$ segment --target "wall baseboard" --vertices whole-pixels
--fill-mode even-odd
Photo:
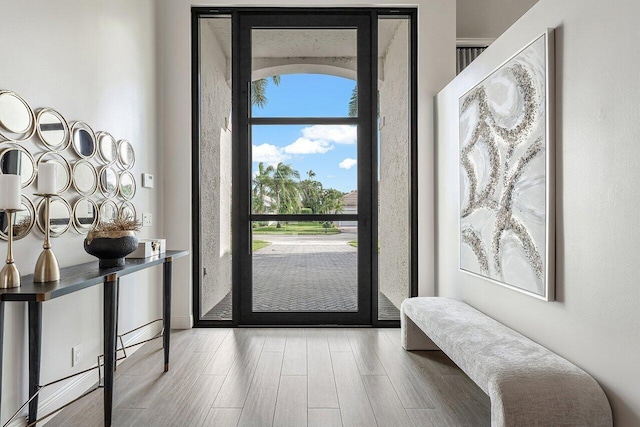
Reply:
[[[172,317],[171,320],[171,328],[174,329],[191,329],[193,326],[193,316],[191,315],[189,316],[184,316]]]
[[[96,385],[98,380],[98,376],[97,371],[91,371],[74,378],[55,391],[52,395],[45,399],[41,400],[38,411],[39,415],[43,415],[53,411],[83,394],[88,390]],[[153,323],[144,327],[132,334],[130,338],[124,342],[125,347],[136,342],[151,338],[161,332],[161,323]],[[23,427],[27,425],[26,420],[26,416],[16,420],[7,427]],[[137,351],[140,347],[127,350],[129,356]],[[53,418],[52,416],[37,425],[43,425]],[[98,366],[96,362],[92,367]]]

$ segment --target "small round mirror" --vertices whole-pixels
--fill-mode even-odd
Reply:
[[[106,200],[100,205],[99,214],[99,221],[102,223],[106,223],[113,222],[118,216],[118,207],[113,200]]]
[[[44,108],[38,112],[37,119],[36,129],[39,137],[46,147],[53,151],[61,151],[66,149],[70,142],[70,132],[68,123],[60,113],[50,108]]]
[[[22,211],[14,212],[13,221],[13,240],[20,240],[29,234],[35,223],[35,209],[33,204],[30,199],[23,195],[22,198]],[[0,212],[0,238],[4,240],[8,240],[8,218],[6,212]]]
[[[120,218],[125,218],[134,219],[134,221],[137,217],[137,213],[134,205],[130,202],[127,201],[122,203],[119,209],[118,213]]]
[[[96,144],[96,137],[91,127],[87,124],[83,122],[75,122],[71,128],[71,144],[75,152],[82,158],[89,159],[95,155],[97,149]]]
[[[0,91],[0,135],[6,140],[18,142],[28,139],[32,136],[35,129],[35,119],[33,111],[27,102],[17,94],[11,91]]]
[[[51,198],[50,207],[50,219],[49,224],[51,237],[58,237],[66,232],[70,228],[72,220],[72,209],[68,202],[59,196],[55,196]],[[43,233],[45,233],[43,224],[45,223],[45,201],[43,198],[38,205],[36,220],[39,230]]]
[[[74,222],[73,223],[74,227],[79,234],[86,234],[97,225],[99,217],[99,212],[98,207],[94,201],[86,197],[82,197],[74,204],[73,211]]]
[[[131,169],[134,165],[135,161],[135,155],[134,150],[130,142],[125,140],[121,140],[118,144],[118,163],[123,170],[127,170]]]
[[[85,160],[80,160],[74,164],[72,173],[73,179],[73,185],[78,193],[84,196],[90,196],[96,192],[98,184],[98,178],[96,169],[92,164]]]
[[[129,200],[133,198],[136,192],[136,185],[134,177],[130,172],[126,171],[120,175],[119,184],[119,192],[122,198]]]
[[[115,170],[108,166],[104,166],[101,170],[99,175],[100,181],[100,189],[103,195],[107,198],[113,197],[117,194],[118,190],[118,176]]]
[[[60,194],[68,190],[72,182],[71,167],[68,161],[60,154],[56,152],[46,152],[39,157],[37,163],[38,167],[43,162],[51,162],[56,163],[57,167],[56,168],[57,176],[56,181],[58,186],[57,193]]]
[[[103,162],[107,165],[113,164],[117,158],[117,145],[116,141],[112,135],[106,132],[98,132],[97,136],[98,144],[98,152],[99,156]]]
[[[0,152],[0,173],[5,174],[21,175],[22,188],[28,187],[35,179],[37,170],[35,165],[35,161],[31,154],[23,148],[19,146],[12,146]]]

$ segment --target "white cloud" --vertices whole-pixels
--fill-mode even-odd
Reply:
[[[260,145],[252,145],[252,156],[253,162],[261,162],[265,163],[269,165],[275,165],[281,162],[290,158],[291,157],[285,154],[277,147],[268,143],[264,143]]]
[[[349,170],[350,169],[357,164],[357,159],[347,158],[341,162],[339,163],[339,167],[343,169]]]
[[[300,137],[293,143],[283,148],[283,152],[290,154],[304,155],[305,154],[323,154],[333,149],[333,146],[326,141],[322,140],[311,139]]]
[[[354,144],[357,140],[357,127],[350,125],[316,125],[308,127],[302,129],[302,133],[305,138],[312,140],[319,140],[341,144]]]

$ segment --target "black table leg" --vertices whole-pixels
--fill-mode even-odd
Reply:
[[[28,302],[29,362],[29,385],[28,387],[29,397],[33,396],[39,391],[40,376],[41,354],[42,317],[42,302]],[[38,395],[29,403],[28,423],[32,423],[37,420],[38,404]]]
[[[113,397],[114,375],[116,340],[116,323],[117,301],[117,274],[111,274],[105,277],[104,288],[104,344],[104,425],[108,427],[111,426]]]
[[[168,372],[169,368],[170,341],[171,323],[171,299],[172,277],[172,257],[167,257],[163,265],[163,325],[164,329],[163,336],[164,360],[164,372]]]
[[[120,284],[120,278],[118,278],[116,284],[116,294],[115,317],[115,325],[116,341],[115,348],[117,349],[118,342],[117,341],[118,332],[119,316],[119,306]],[[114,368],[114,373],[117,369],[117,351],[116,349],[115,355]]]
[[[4,302],[0,300],[0,362],[3,354],[3,348],[4,326]],[[2,372],[3,368],[2,363],[0,363],[0,402],[2,402]],[[1,404],[0,407],[0,422],[2,421],[1,412]]]

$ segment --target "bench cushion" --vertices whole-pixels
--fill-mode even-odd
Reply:
[[[592,377],[570,362],[466,304],[452,299],[435,297],[431,298],[412,298],[404,301],[402,305],[403,315],[409,318],[445,353],[490,396],[492,404],[492,425],[518,425],[540,419],[541,411],[546,411],[549,416],[544,422],[550,422],[554,425],[611,425],[611,410],[603,391]]]

